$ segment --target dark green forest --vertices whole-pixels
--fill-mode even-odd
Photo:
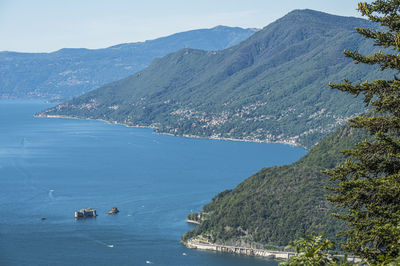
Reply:
[[[357,130],[346,125],[324,139],[310,150],[308,154],[293,164],[268,168],[263,169],[254,175],[248,178],[232,190],[227,190],[218,194],[210,203],[204,206],[201,213],[205,214],[200,225],[182,237],[183,241],[201,235],[210,241],[222,244],[246,245],[257,244],[264,246],[286,246],[289,242],[311,233],[320,234],[324,233],[329,239],[337,239],[336,233],[344,227],[344,223],[331,215],[335,210],[324,197],[328,193],[322,188],[331,184],[329,178],[320,171],[332,168],[336,164],[344,162],[344,155],[339,151],[346,149],[363,140],[367,136],[365,131]]]

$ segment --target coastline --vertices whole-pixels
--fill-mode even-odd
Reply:
[[[216,137],[212,136],[208,137],[203,137],[195,135],[186,134],[180,135],[175,135],[170,133],[158,132],[153,133],[155,134],[166,135],[170,136],[174,136],[188,138],[206,139],[215,140],[219,140],[232,141],[243,142],[262,143],[276,143],[283,144],[291,146],[298,147],[305,149],[304,147],[297,143],[295,143],[288,141],[266,141],[258,140],[238,139],[232,138]]]
[[[207,137],[203,137],[195,135],[186,134],[180,135],[175,135],[170,133],[160,132],[154,132],[153,130],[153,134],[164,135],[187,138],[206,139],[214,140],[235,141],[241,142],[264,143],[276,143],[288,145],[305,149],[301,144],[289,141],[269,141],[241,139],[218,137],[211,136]],[[50,118],[73,119],[82,120],[95,121],[99,121],[104,122],[108,124],[112,124],[121,125],[126,127],[139,128],[147,128],[155,130],[158,128],[153,126],[130,125],[123,123],[101,119],[82,118],[78,117],[69,116],[61,115],[47,115],[35,114],[34,117],[43,118]]]
[[[293,256],[298,254],[290,251],[281,251],[261,249],[241,247],[239,246],[231,246],[212,244],[207,242],[203,243],[196,241],[192,239],[187,240],[189,241],[181,241],[182,244],[188,248],[202,250],[220,252],[243,255],[260,257],[272,259],[277,260],[286,260]],[[363,262],[360,258],[353,256],[347,256],[347,262],[356,263]],[[339,257],[343,258],[343,255],[334,255],[335,257]]]
[[[187,219],[186,222],[191,224],[200,225],[201,223],[197,221],[189,219]]]
[[[70,116],[60,115],[45,115],[35,114],[34,117],[41,118],[50,118],[69,119],[81,120],[92,121],[100,121],[109,124],[121,125],[127,127],[138,128],[142,128],[157,129],[157,127],[149,126],[134,125],[130,125],[114,121],[112,121],[101,119],[83,118]]]
[[[238,246],[230,246],[213,244],[207,243],[203,243],[190,239],[185,242],[180,242],[188,248],[193,249],[213,251],[220,252],[236,254],[260,257],[274,259],[287,259],[292,256],[297,254],[294,252],[279,251],[251,248],[242,247]]]

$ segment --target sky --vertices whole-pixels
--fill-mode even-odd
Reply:
[[[359,0],[146,0],[140,1],[132,0],[0,0],[0,51],[37,52],[49,52],[64,48],[102,48],[121,43],[144,41],[188,30],[204,28],[211,28],[218,25],[235,26],[246,28],[262,28],[291,11],[295,9],[312,9],[342,16],[360,16],[356,9]]]

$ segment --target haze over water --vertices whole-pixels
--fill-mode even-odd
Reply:
[[[19,101],[1,100],[0,106],[0,265],[145,265],[149,263],[156,265],[277,265],[275,261],[236,255],[190,250],[179,244],[181,235],[193,227],[186,223],[186,215],[193,211],[198,211],[219,192],[233,188],[243,180],[264,167],[292,163],[307,152],[303,149],[281,144],[253,143],[183,138],[152,134],[152,129],[132,128],[95,121],[35,118],[33,114],[52,105],[34,101]],[[75,220],[73,216],[76,209],[94,207],[99,215],[96,219]],[[106,215],[107,210],[115,206],[121,210],[118,215]],[[41,217],[48,218],[42,222]]]

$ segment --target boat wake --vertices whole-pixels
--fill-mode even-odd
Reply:
[[[55,199],[53,194],[54,190],[52,188],[50,191],[49,189],[48,196],[51,200],[54,200]]]
[[[100,240],[95,239],[88,237],[88,239],[93,240],[91,241],[95,241],[94,242],[107,247],[110,248],[114,248],[115,246],[114,244],[110,244],[102,241]]]

